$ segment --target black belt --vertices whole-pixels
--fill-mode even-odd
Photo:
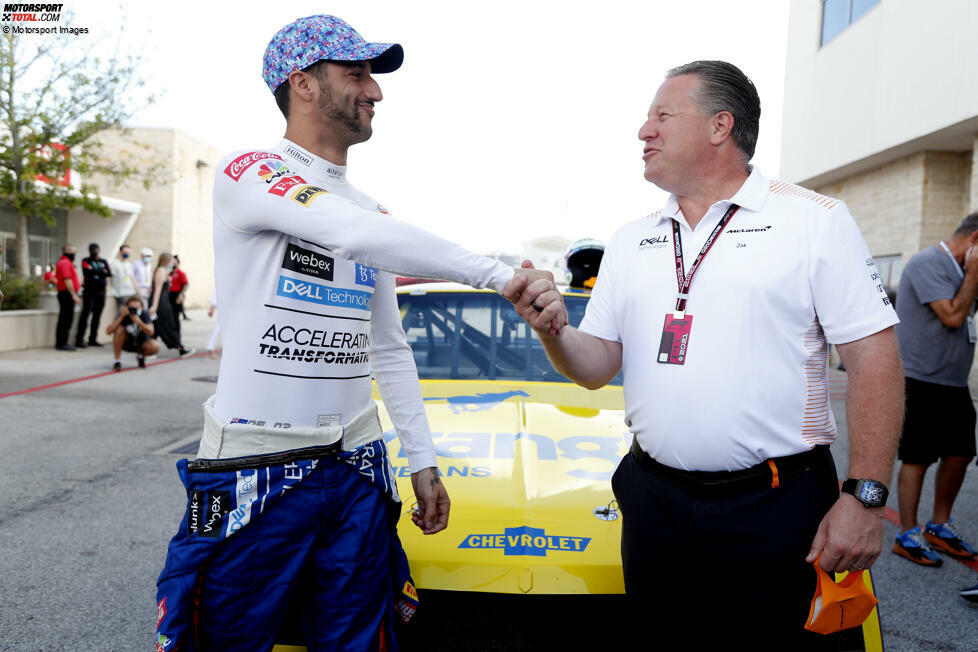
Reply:
[[[735,492],[759,488],[777,488],[785,478],[813,468],[822,460],[830,460],[829,445],[819,445],[811,450],[789,456],[774,458],[744,470],[711,472],[703,471],[688,471],[677,469],[661,464],[649,456],[637,443],[634,437],[630,452],[644,469],[680,486],[696,490],[703,490],[713,492]]]

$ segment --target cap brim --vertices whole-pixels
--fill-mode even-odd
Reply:
[[[334,56],[323,59],[320,61],[370,62],[372,74],[381,74],[395,71],[402,65],[404,56],[403,49],[400,44],[378,43],[362,43],[350,52],[346,53],[341,56]]]
[[[390,73],[400,68],[403,62],[404,56],[403,47],[399,44],[370,44],[369,49],[372,55],[368,60],[371,65],[371,74],[377,74]]]

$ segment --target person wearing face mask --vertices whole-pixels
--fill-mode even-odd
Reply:
[[[82,301],[78,294],[80,287],[78,276],[73,263],[76,251],[75,245],[67,243],[62,247],[63,254],[57,263],[56,274],[59,308],[59,314],[56,329],[56,350],[74,351],[75,347],[69,345],[68,340],[73,318],[74,305],[81,305]]]
[[[83,307],[77,327],[75,346],[80,349],[89,346],[103,346],[96,340],[102,311],[104,307],[107,281],[111,274],[108,262],[100,257],[100,248],[98,244],[92,242],[89,246],[90,256],[82,260],[82,268],[84,280],[83,289]],[[91,316],[91,328],[86,345],[85,335],[88,325],[89,316]]]
[[[115,308],[118,313],[126,303],[128,298],[137,293],[137,288],[130,248],[128,244],[123,244],[119,249],[117,257],[109,261],[111,273],[109,294],[115,299]]]
[[[155,321],[155,330],[156,334],[168,348],[178,350],[181,357],[192,354],[195,350],[185,348],[182,343],[172,307],[168,298],[169,294],[169,275],[174,267],[174,257],[168,253],[160,253],[156,270],[152,275],[149,312]]]
[[[141,251],[141,258],[133,263],[134,278],[136,285],[136,290],[142,297],[147,306],[149,305],[150,288],[153,274],[153,268],[152,264],[153,250],[144,247]]]
[[[185,320],[189,319],[184,310],[184,302],[188,285],[189,285],[187,277],[181,268],[181,263],[178,255],[174,254],[174,266],[169,276],[170,284],[168,300],[170,301],[175,317],[175,324],[179,333],[181,317]]]
[[[52,289],[56,289],[57,284],[56,271],[55,272],[56,265],[53,263],[49,263],[42,279],[44,290]]]

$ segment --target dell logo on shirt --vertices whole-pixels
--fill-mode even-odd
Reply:
[[[314,283],[301,281],[284,276],[280,276],[276,294],[283,297],[317,304],[364,310],[370,310],[371,293],[357,290],[342,288],[335,288]]]

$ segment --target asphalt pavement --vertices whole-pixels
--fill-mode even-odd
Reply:
[[[164,560],[166,545],[184,511],[185,496],[174,467],[180,450],[194,450],[201,423],[201,404],[214,390],[219,364],[205,359],[202,353],[181,360],[166,350],[144,370],[135,368],[135,356],[125,353],[123,373],[110,373],[112,351],[107,347],[69,352],[41,349],[0,354],[0,510],[0,650],[50,650],[79,649],[122,651],[150,649],[156,621],[155,582]],[[898,527],[887,521],[883,555],[873,569],[887,650],[978,650],[978,606],[962,601],[956,591],[978,582],[975,570],[949,558],[940,569],[919,567],[888,552]],[[953,515],[960,530],[971,542],[978,542],[978,469],[970,468]],[[847,457],[844,396],[845,374],[832,371],[833,405],[842,434],[832,450],[843,476]],[[185,344],[202,350],[213,324],[202,311],[190,311],[191,321],[183,323]],[[933,495],[931,471],[922,500],[921,518],[926,521]],[[897,509],[896,495],[891,495],[889,507]]]

